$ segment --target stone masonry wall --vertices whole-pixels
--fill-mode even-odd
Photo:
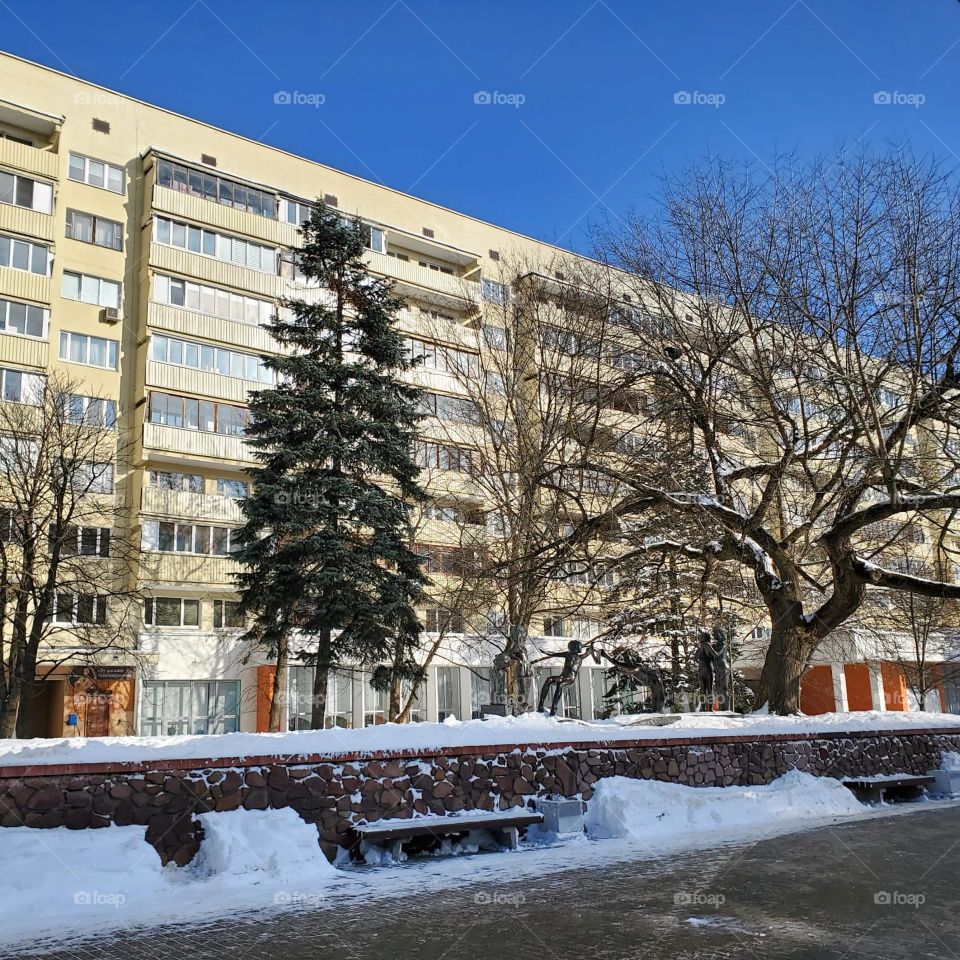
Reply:
[[[198,812],[292,807],[304,821],[317,825],[320,845],[329,858],[357,844],[354,824],[389,818],[530,806],[534,797],[551,795],[590,800],[597,780],[614,775],[702,786],[761,785],[793,769],[830,777],[900,773],[921,774],[938,766],[943,751],[960,751],[960,733],[932,730],[905,734],[865,734],[667,739],[598,744],[529,744],[422,751],[415,756],[280,757],[106,765],[94,764],[61,768],[0,768],[0,826],[80,829],[132,824],[145,826],[145,839],[157,849],[162,861],[183,865],[191,860],[203,839]]]

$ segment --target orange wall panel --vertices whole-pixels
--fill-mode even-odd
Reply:
[[[276,672],[276,665],[259,665],[257,669],[256,686],[257,690],[256,709],[256,732],[269,732],[269,716],[271,704],[274,679]]]
[[[874,709],[871,687],[869,668],[866,663],[844,664],[844,672],[847,692],[848,710],[853,711],[868,711]]]
[[[907,707],[907,689],[902,670],[897,664],[889,662],[881,662],[881,672],[886,708],[890,711],[905,711]]]
[[[828,664],[809,668],[802,676],[800,702],[801,712],[808,715],[833,712],[836,708],[834,695],[832,669]]]

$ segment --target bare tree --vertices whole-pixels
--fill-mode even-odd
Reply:
[[[111,650],[131,651],[140,613],[135,573],[136,546],[127,539],[126,511],[117,507],[113,479],[127,452],[114,427],[113,407],[98,397],[85,396],[79,384],[58,375],[44,377],[25,375],[15,401],[8,395],[0,404],[0,713],[0,737],[23,736],[30,728],[31,708],[47,677],[62,664],[96,664]]]
[[[868,551],[865,533],[880,522],[919,522],[950,537],[949,512],[959,506],[957,415],[960,392],[960,212],[955,179],[937,163],[894,152],[882,157],[842,155],[796,168],[786,162],[759,174],[714,161],[667,182],[657,217],[633,220],[600,238],[605,260],[622,270],[632,303],[625,311],[637,349],[648,363],[642,380],[656,404],[652,435],[687,434],[688,458],[673,471],[643,458],[624,471],[586,461],[630,490],[615,508],[616,516],[696,517],[703,534],[657,547],[705,562],[740,565],[752,574],[773,630],[760,679],[760,698],[779,714],[798,711],[800,677],[820,643],[861,609],[869,592],[877,588],[937,598],[960,598],[960,586],[884,566],[884,552]]]

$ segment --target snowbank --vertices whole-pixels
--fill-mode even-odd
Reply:
[[[200,853],[187,868],[163,867],[154,849],[144,841],[144,826],[114,826],[93,830],[0,828],[0,915],[0,943],[19,943],[44,932],[62,936],[78,932],[174,921],[202,906],[202,911],[228,916],[238,904],[288,903],[290,888],[312,892],[319,901],[325,887],[337,873],[319,849],[316,827],[304,822],[290,809],[262,811],[238,811],[201,815],[205,833]]]
[[[736,835],[744,832],[761,833],[775,825],[780,828],[789,823],[794,825],[862,813],[863,807],[849,790],[836,780],[793,771],[764,786],[750,787],[690,787],[678,784],[615,777],[599,780],[585,816],[585,825],[589,836],[594,839],[625,838],[636,840],[675,839],[684,835],[696,835],[707,839],[711,834]]]
[[[74,738],[0,741],[0,766],[152,761],[168,759],[208,759],[258,756],[318,754],[330,756],[377,751],[412,753],[425,749],[534,743],[603,742],[697,736],[827,733],[879,730],[908,731],[912,728],[955,727],[960,733],[960,716],[948,714],[885,712],[874,711],[788,717],[759,714],[743,717],[718,716],[708,713],[677,716],[664,726],[651,725],[651,717],[620,717],[604,721],[566,721],[537,714],[461,722],[451,718],[441,723],[386,724],[351,730],[338,729],[267,734],[240,733],[202,736]]]

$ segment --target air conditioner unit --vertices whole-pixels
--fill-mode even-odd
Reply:
[[[103,323],[112,325],[117,323],[121,320],[121,315],[119,309],[115,307],[103,307],[100,309],[99,318],[100,322]]]

